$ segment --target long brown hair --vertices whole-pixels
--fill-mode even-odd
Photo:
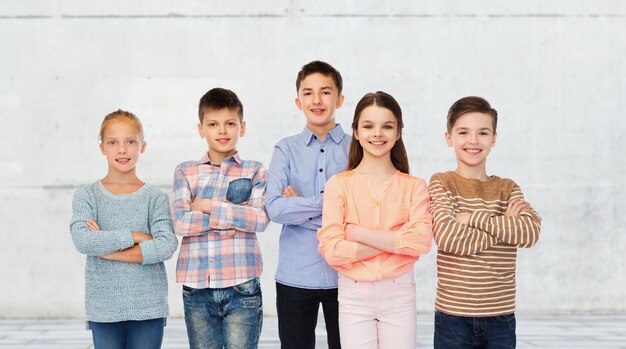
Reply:
[[[399,138],[396,142],[391,150],[391,160],[394,167],[401,172],[409,174],[409,163],[405,147],[402,138],[402,133],[403,125],[401,108],[397,101],[390,95],[382,91],[378,91],[374,93],[368,93],[361,98],[356,107],[352,125],[352,139],[350,145],[348,164],[347,170],[351,170],[357,167],[363,158],[363,149],[361,145],[354,135],[357,130],[361,112],[368,107],[374,105],[387,109],[392,112],[396,119],[397,123]]]

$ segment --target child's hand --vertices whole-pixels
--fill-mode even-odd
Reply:
[[[197,211],[209,214],[211,213],[212,201],[211,199],[197,199],[193,201],[192,200],[190,207],[191,211]]]
[[[515,216],[519,215],[522,211],[530,207],[528,203],[521,199],[512,199],[514,200],[510,200],[507,206],[507,209],[505,213],[506,216]]]
[[[150,234],[146,234],[142,232],[132,231],[134,232],[131,232],[133,238],[133,242],[136,244],[138,244],[144,241],[152,240],[152,236]]]
[[[95,231],[100,230],[99,226],[96,221],[90,218],[90,219],[87,220],[86,223],[87,228],[91,231]]]
[[[466,224],[466,226],[469,222],[469,219],[471,215],[470,213],[458,213],[456,216],[456,221],[457,223]]]
[[[290,185],[283,190],[282,197],[285,198],[300,197],[299,193]]]
[[[347,224],[344,230],[344,232],[345,240],[355,242],[359,242],[358,235],[360,231],[360,227],[358,225],[354,224]]]

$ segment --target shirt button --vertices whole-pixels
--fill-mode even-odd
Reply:
[[[323,172],[323,169],[321,168],[320,167],[319,172]]]
[[[324,149],[320,149],[320,152],[323,153],[326,151]]]
[[[310,220],[312,220],[312,217],[307,218]]]
[[[324,192],[324,190],[321,190],[320,193],[323,194]]]

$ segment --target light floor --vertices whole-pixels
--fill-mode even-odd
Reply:
[[[601,348],[605,349],[616,348],[626,348],[626,315],[605,316],[591,315],[561,315],[557,316],[539,315],[517,315],[517,349],[534,348]],[[39,348],[46,349],[80,349],[92,348],[90,333],[84,329],[84,322],[80,320],[0,320],[0,349],[16,348],[25,349]],[[188,348],[184,320],[169,318],[165,333],[163,347],[165,349]],[[417,348],[432,348],[433,314],[418,314]],[[279,348],[277,321],[275,317],[265,317],[259,348]],[[323,324],[319,323],[317,332],[318,348],[327,348]]]

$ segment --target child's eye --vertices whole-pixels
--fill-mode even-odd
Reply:
[[[395,128],[391,125],[385,125],[384,128],[387,129],[392,129]]]
[[[465,135],[468,133],[465,131],[461,131],[457,133],[461,135]]]
[[[329,91],[324,91],[323,94],[325,95],[329,95],[332,93]]]
[[[304,92],[303,94],[304,96],[308,96],[312,94],[309,92]]]
[[[215,127],[216,125],[216,123],[208,123],[207,126],[210,127]]]
[[[237,125],[236,124],[235,122],[229,122],[228,125],[229,126],[233,127]]]
[[[136,140],[132,140],[132,139],[127,142],[130,144],[134,144],[138,142]]]
[[[112,140],[111,140],[107,142],[107,144],[112,145],[116,144],[116,141]]]

